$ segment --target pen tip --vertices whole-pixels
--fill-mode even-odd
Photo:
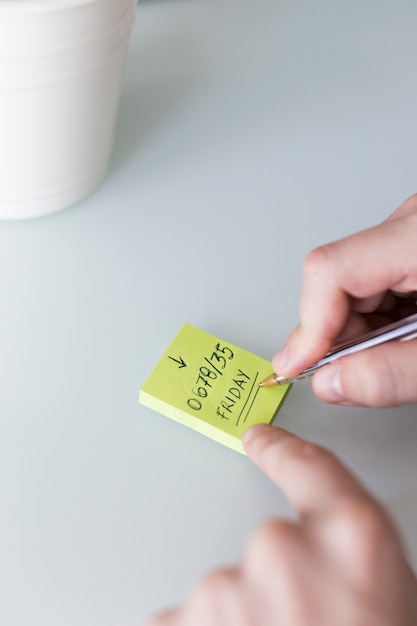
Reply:
[[[263,387],[274,386],[278,384],[278,378],[277,374],[273,373],[259,383],[259,387]]]

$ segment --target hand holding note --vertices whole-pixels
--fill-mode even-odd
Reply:
[[[273,357],[273,367],[278,374],[290,377],[302,371],[324,356],[338,342],[363,334],[378,325],[383,325],[401,316],[417,312],[417,194],[403,203],[386,221],[375,227],[314,250],[306,259],[304,267],[304,280],[300,305],[300,324],[290,335],[284,348]],[[417,339],[401,343],[391,343],[344,358],[319,370],[313,378],[313,390],[324,401],[348,405],[389,406],[417,401]]]
[[[248,433],[245,445],[249,457],[283,490],[298,513],[297,521],[275,519],[262,524],[251,537],[241,562],[238,566],[213,572],[197,584],[186,603],[153,619],[146,626],[339,626],[358,624],[385,626],[411,626],[417,623],[417,582],[408,564],[398,535],[386,513],[332,454],[282,430],[263,425],[254,427]]]

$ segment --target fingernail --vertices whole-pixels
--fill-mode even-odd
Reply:
[[[315,390],[319,396],[326,401],[331,402],[340,402],[344,400],[344,396],[341,383],[340,369],[337,363],[325,367],[315,374]]]
[[[267,426],[266,424],[256,424],[247,429],[244,433],[242,439],[243,443],[247,443],[255,438],[264,431]]]

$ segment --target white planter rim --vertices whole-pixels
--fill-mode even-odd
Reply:
[[[6,15],[33,14],[44,13],[54,13],[62,11],[66,11],[86,5],[108,2],[112,0],[0,0],[0,17]]]

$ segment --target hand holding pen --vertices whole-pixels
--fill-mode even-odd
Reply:
[[[273,368],[280,379],[293,379],[312,367],[317,369],[313,379],[313,390],[320,399],[331,403],[380,407],[417,402],[417,340],[403,341],[382,341],[380,345],[346,354],[341,358],[334,358],[325,366],[317,368],[318,364],[336,345],[350,341],[406,316],[417,314],[417,194],[403,203],[386,221],[375,227],[315,250],[307,257],[304,267],[304,278],[300,306],[300,324],[290,335],[283,349],[272,358]]]
[[[365,617],[370,622],[400,626],[417,623],[417,581],[409,566],[401,541],[385,511],[330,452],[275,427],[257,424],[244,434],[244,443],[247,454],[284,492],[298,513],[295,520],[272,519],[255,530],[240,563],[233,567],[219,568],[197,584],[184,604],[155,617],[147,626],[232,626],[276,624],[280,626],[341,625],[349,614],[352,623]],[[383,224],[315,251],[306,260],[300,312],[301,323],[290,336],[283,350],[274,357],[273,384],[314,371],[313,389],[324,401],[354,405],[385,406],[417,401],[417,213],[417,195],[408,200]],[[327,593],[317,593],[317,579]],[[375,333],[374,328],[386,327]]]

